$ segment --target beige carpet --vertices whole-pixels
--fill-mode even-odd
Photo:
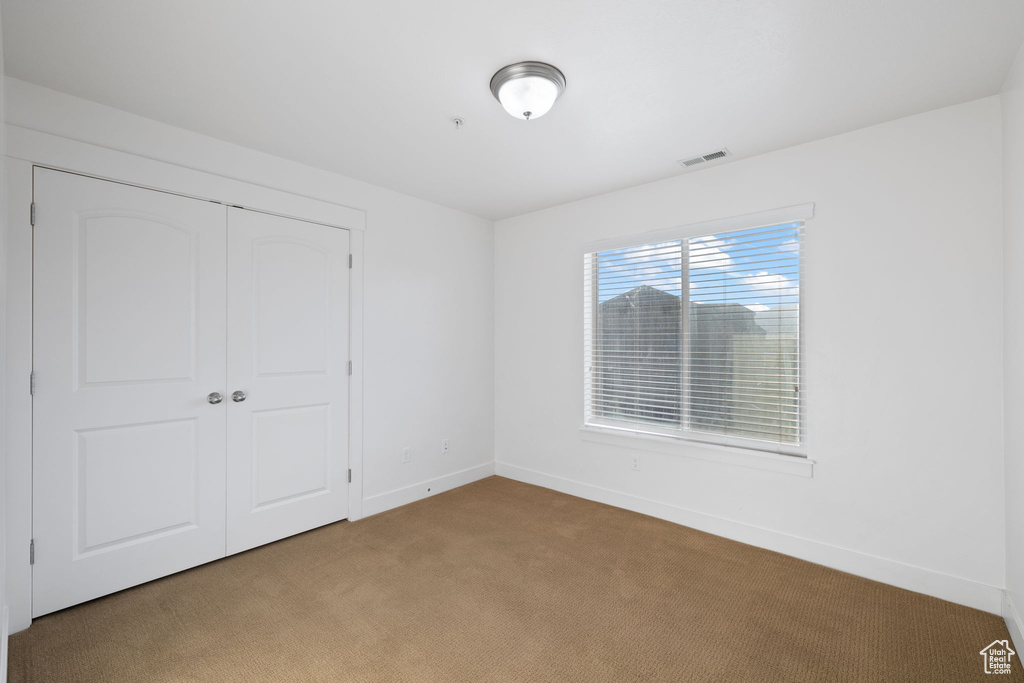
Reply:
[[[355,523],[339,523],[42,618],[11,640],[10,682],[17,683],[420,681],[706,681],[711,682],[1024,681],[1017,657],[1012,676],[985,676],[979,651],[994,640],[1009,637],[999,617],[874,582],[644,516],[496,477]]]

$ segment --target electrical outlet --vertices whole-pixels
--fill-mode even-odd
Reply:
[[[633,454],[631,460],[631,464],[633,471],[640,471],[640,456],[637,454]]]
[[[449,451],[449,441],[447,438],[441,440],[441,454],[447,454]]]
[[[402,463],[406,463],[410,462],[411,458],[411,447],[406,447],[402,449]]]

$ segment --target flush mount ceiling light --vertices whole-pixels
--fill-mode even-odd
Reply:
[[[528,61],[505,66],[495,73],[490,82],[491,92],[509,114],[517,118],[527,120],[538,118],[548,112],[565,89],[566,81],[562,72],[552,65],[540,62]]]

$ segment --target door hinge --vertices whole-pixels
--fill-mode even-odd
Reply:
[[[36,389],[36,376],[33,370],[30,374],[30,395],[34,396]]]
[[[36,205],[33,201],[30,206],[30,224],[34,227],[36,220]]]
[[[352,376],[353,372],[353,364],[351,360],[349,360],[348,363],[348,375]]]
[[[348,469],[348,483],[351,483],[352,481],[352,470],[350,469]]]
[[[353,255],[351,254],[349,254],[349,260],[348,258],[349,264],[349,265],[350,270],[353,266]]]
[[[33,538],[30,542],[30,565],[34,565],[35,561],[35,543]]]

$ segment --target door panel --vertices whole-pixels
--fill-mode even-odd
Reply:
[[[34,368],[38,384],[33,405],[33,522],[37,556],[33,572],[33,615],[37,616],[215,559],[225,554],[225,512],[224,449],[226,405],[209,405],[206,394],[225,390],[225,208],[221,205],[45,169],[35,170],[35,198],[38,212],[34,235]]]
[[[117,382],[192,381],[195,375],[196,283],[199,240],[195,233],[149,214],[104,211],[79,213],[76,243],[78,276],[75,309],[78,313],[78,354],[81,383],[86,384]]]
[[[228,406],[228,433],[227,550],[229,554],[339,520],[348,514],[348,365],[349,237],[345,230],[233,208],[228,215],[228,392],[243,391],[247,397]]]
[[[330,486],[329,478],[331,470],[330,445],[331,409],[328,405],[260,411],[252,413],[253,437],[253,452],[252,503],[255,510],[327,491]]]
[[[331,331],[329,318],[330,254],[315,244],[271,238],[257,240],[253,245],[255,326],[253,331],[256,356],[256,372],[259,377],[278,375],[327,374],[327,346]]]
[[[74,478],[77,501],[74,512],[78,522],[78,540],[76,558],[93,551],[126,544],[185,527],[194,527],[198,520],[196,505],[198,501],[196,420],[192,418],[167,422],[113,427],[78,431]]]

